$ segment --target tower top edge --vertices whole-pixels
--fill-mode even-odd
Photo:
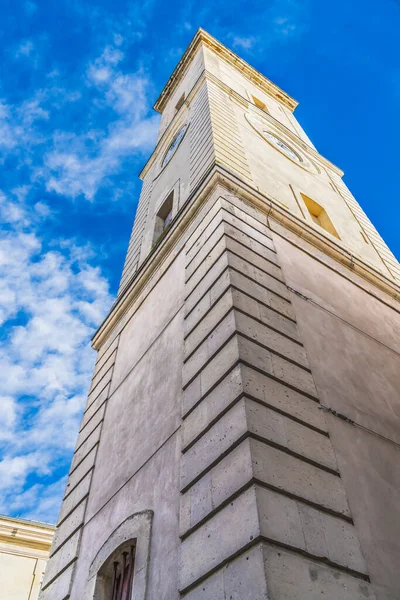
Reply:
[[[195,53],[201,45],[209,48],[226,62],[241,72],[250,80],[264,91],[293,112],[297,106],[298,102],[232,51],[203,29],[199,28],[181,58],[171,75],[154,105],[154,108],[157,112],[162,113],[166,104],[191,62]]]

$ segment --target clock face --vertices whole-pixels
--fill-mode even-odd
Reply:
[[[163,159],[162,164],[161,166],[164,167],[170,160],[174,154],[182,140],[185,134],[187,129],[187,125],[184,125],[175,136],[168,149]]]
[[[284,154],[292,160],[296,162],[301,163],[302,161],[301,157],[291,148],[279,138],[267,131],[263,131],[263,135],[271,145],[275,146],[278,150]]]
[[[251,112],[245,113],[245,118],[253,129],[267,142],[282,154],[286,156],[290,160],[295,163],[300,167],[314,174],[321,173],[318,167],[303,150],[295,150],[292,146],[290,140],[286,141],[286,137],[285,133],[280,131],[278,122],[275,124],[273,119],[260,118],[260,116]]]

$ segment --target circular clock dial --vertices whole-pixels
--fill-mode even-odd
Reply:
[[[274,146],[280,151],[291,159],[297,162],[302,162],[302,160],[296,152],[280,139],[267,131],[263,131],[263,136]]]
[[[168,149],[164,156],[162,163],[162,167],[163,167],[167,164],[174,154],[182,140],[185,134],[187,129],[187,125],[184,125],[175,136]]]

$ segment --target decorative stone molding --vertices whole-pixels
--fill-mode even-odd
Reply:
[[[136,544],[136,552],[134,570],[132,600],[145,600],[146,595],[149,562],[150,556],[150,545],[153,511],[148,510],[133,515],[121,523],[114,531],[100,549],[93,561],[90,567],[85,591],[84,600],[103,600],[99,572],[110,556],[123,544],[131,540],[135,540]]]
[[[285,106],[292,111],[295,109],[298,103],[281,89],[238,56],[220,43],[203,29],[199,28],[191,43],[179,62],[155,104],[154,109],[161,113],[171,95],[174,91],[190,64],[193,56],[201,44],[211,49],[226,62],[240,71],[251,81],[266,93]]]

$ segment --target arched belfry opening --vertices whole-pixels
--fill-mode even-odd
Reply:
[[[136,539],[131,539],[115,550],[100,569],[98,574],[95,591],[95,600],[131,600],[134,582],[134,572],[136,548]]]
[[[145,600],[148,576],[148,571],[150,555],[150,542],[153,511],[149,510],[131,515],[117,527],[103,544],[90,566],[83,600],[134,600]]]

